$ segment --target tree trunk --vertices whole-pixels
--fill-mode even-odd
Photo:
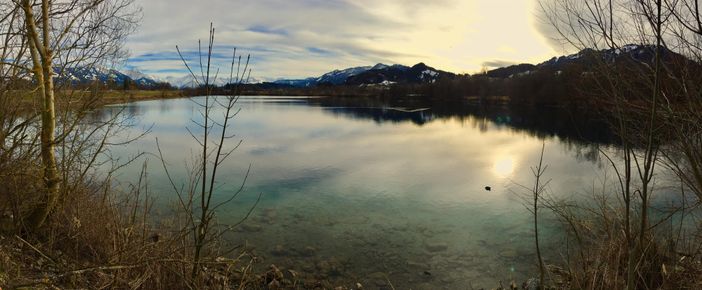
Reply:
[[[57,166],[55,147],[55,119],[53,69],[53,54],[51,50],[49,19],[49,0],[42,0],[42,37],[40,41],[32,5],[26,0],[22,2],[26,19],[28,38],[33,65],[33,71],[43,105],[41,115],[42,123],[40,141],[41,139],[41,157],[43,168],[43,177],[45,185],[45,192],[40,202],[32,211],[27,221],[29,227],[35,229],[41,227],[45,222],[47,218],[56,205],[59,193],[59,176]]]
[[[43,96],[43,108],[41,116],[42,121],[41,140],[41,154],[44,170],[43,174],[46,191],[42,201],[34,211],[30,219],[30,226],[37,228],[42,226],[50,213],[56,205],[59,193],[59,176],[57,166],[55,146],[55,126],[56,122],[55,118],[54,95],[53,72],[50,62],[43,65],[44,85]]]

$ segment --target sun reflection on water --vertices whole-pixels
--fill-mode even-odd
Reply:
[[[498,159],[497,159],[493,166],[493,170],[496,175],[500,177],[507,177],[511,175],[514,171],[515,161],[513,157],[511,156],[502,156]]]

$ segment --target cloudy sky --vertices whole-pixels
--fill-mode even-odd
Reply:
[[[127,45],[131,56],[125,65],[159,77],[180,76],[185,73],[174,46],[179,45],[188,59],[193,60],[196,55],[198,39],[206,40],[210,21],[215,25],[216,33],[215,61],[224,69],[231,56],[231,49],[236,46],[240,52],[253,55],[253,77],[267,80],[316,76],[335,69],[379,63],[410,65],[423,62],[433,67],[458,73],[473,73],[485,66],[492,67],[521,62],[541,62],[559,53],[549,45],[548,39],[539,33],[536,0],[253,0],[135,0],[143,9],[143,21],[137,32],[128,40]]]

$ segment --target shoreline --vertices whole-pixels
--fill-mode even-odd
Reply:
[[[79,108],[91,102],[91,106],[95,108],[103,107],[108,105],[123,104],[132,102],[154,100],[162,100],[189,97],[181,90],[107,90],[98,92],[94,100],[89,100],[86,102],[85,97],[89,97],[90,91],[64,91],[56,93],[57,105],[68,107],[72,109]],[[34,110],[39,110],[41,106],[41,102],[33,96],[22,95],[21,92],[16,98],[16,103],[17,107],[20,112],[26,112]]]
[[[154,90],[136,90],[122,91],[116,90],[118,91],[107,91],[100,99],[99,103],[101,106],[127,103],[139,101],[157,100],[166,99],[171,99],[187,97],[182,90],[166,90],[162,91]]]

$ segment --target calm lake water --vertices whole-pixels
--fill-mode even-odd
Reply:
[[[231,129],[243,143],[220,170],[217,199],[224,200],[238,189],[250,163],[252,167],[243,194],[219,211],[219,221],[224,224],[239,222],[262,192],[262,198],[249,220],[226,238],[231,243],[246,244],[262,258],[261,267],[274,264],[304,272],[320,273],[333,281],[350,285],[360,282],[370,289],[381,287],[389,281],[398,289],[459,289],[497,286],[498,281],[523,281],[536,274],[531,215],[524,205],[522,185],[530,188],[534,182],[530,167],[537,165],[543,142],[546,147],[544,158],[550,194],[589,193],[602,179],[602,165],[597,159],[597,150],[592,144],[562,133],[573,131],[564,121],[554,121],[545,113],[529,116],[507,108],[485,109],[472,106],[443,108],[400,104],[384,107],[373,104],[336,104],[328,100],[285,97],[245,97],[237,104],[241,109]],[[151,126],[151,133],[126,147],[115,148],[113,155],[126,156],[142,151],[156,153],[156,137],[178,182],[185,182],[186,165],[198,149],[185,127],[199,133],[190,120],[200,118],[195,98],[149,101],[106,107],[105,114],[121,110],[135,118],[134,132]],[[175,198],[156,157],[150,156],[149,184],[163,212]],[[559,259],[557,253],[565,247],[557,226],[548,216],[544,216],[543,236],[547,262]],[[585,134],[607,151],[606,134],[591,126]],[[139,165],[122,170],[118,179],[126,183],[136,181]]]

